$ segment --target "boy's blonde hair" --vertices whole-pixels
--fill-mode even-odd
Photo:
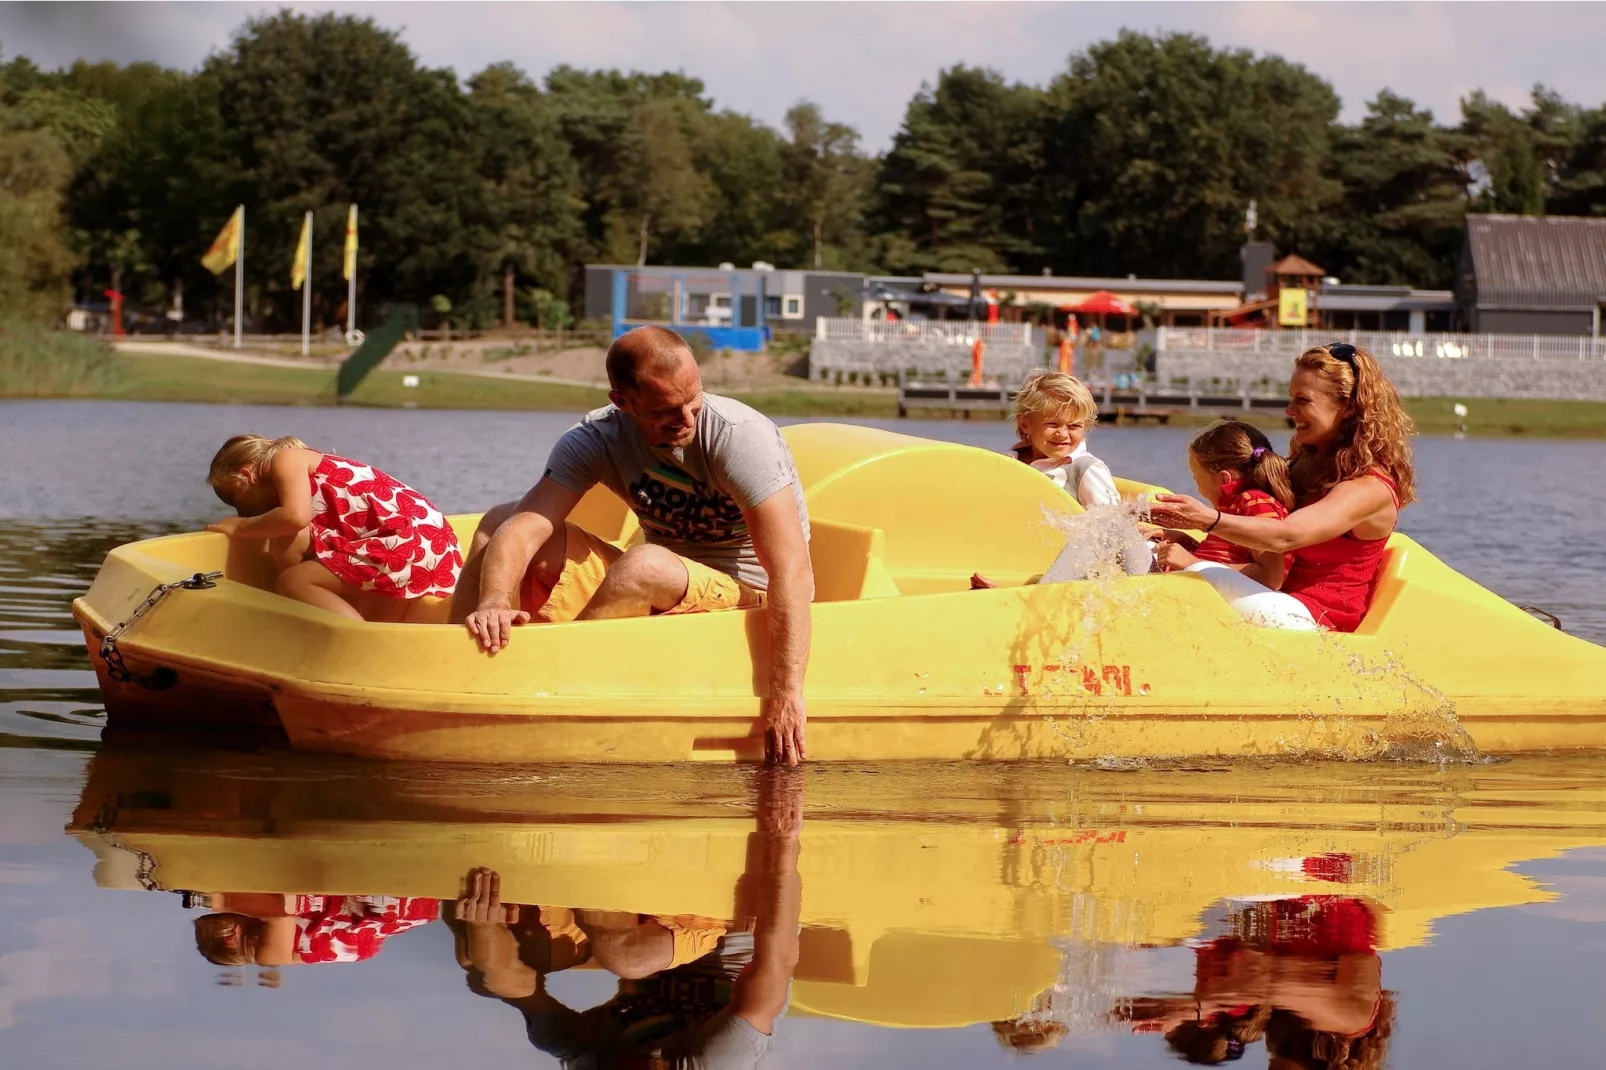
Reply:
[[[1052,415],[1066,410],[1072,421],[1090,425],[1097,421],[1097,404],[1087,386],[1078,379],[1062,372],[1039,369],[1029,373],[1015,399],[1014,414],[1017,430],[1022,442],[1027,442],[1026,422],[1029,417]]]
[[[241,468],[250,468],[262,475],[274,456],[286,449],[295,448],[307,448],[303,441],[293,435],[271,440],[257,434],[247,433],[231,437],[216,453],[209,468],[208,483],[226,504],[232,504],[225,495],[226,489],[232,486]]]

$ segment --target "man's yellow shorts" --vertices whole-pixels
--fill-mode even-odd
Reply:
[[[599,588],[609,567],[621,557],[624,551],[572,523],[565,522],[565,564],[550,592],[546,592],[535,577],[533,568],[526,575],[520,589],[520,606],[530,612],[534,620],[551,623],[572,621],[579,615]],[[760,607],[764,604],[764,593],[696,561],[680,557],[688,576],[687,590],[679,603],[663,612],[667,615]]]

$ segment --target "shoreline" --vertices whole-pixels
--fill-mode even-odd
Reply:
[[[281,405],[335,405],[335,368],[267,358],[244,359],[145,351],[114,355],[115,380],[98,387],[32,394],[4,394],[4,398],[61,398]],[[515,410],[584,412],[607,403],[607,391],[599,385],[552,377],[449,368],[374,371],[344,404],[364,407]],[[1457,434],[1464,423],[1467,436],[1606,440],[1606,403],[1513,399],[1406,398],[1407,409],[1423,434]],[[797,385],[710,386],[715,392],[738,399],[771,416],[814,417],[897,418],[896,390],[866,387],[822,387],[799,380]],[[1204,427],[1220,416],[1178,410],[1166,426]],[[1278,412],[1255,411],[1246,417],[1264,427],[1280,429],[1287,426]],[[1470,414],[1464,419],[1454,416],[1452,404],[1464,399]],[[404,376],[417,376],[418,387],[403,386]],[[999,419],[990,413],[980,419]]]

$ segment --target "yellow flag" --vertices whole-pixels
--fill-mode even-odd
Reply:
[[[312,216],[309,211],[304,218],[303,226],[295,250],[291,273],[292,287],[300,290],[305,280],[310,240],[310,235]]]
[[[354,278],[356,266],[356,258],[358,246],[357,224],[358,212],[356,204],[351,204],[349,208],[345,239],[343,268],[342,277],[348,280]]]
[[[1306,326],[1308,322],[1308,308],[1307,291],[1302,288],[1281,288],[1279,292],[1279,310],[1278,321],[1280,326]]]
[[[219,274],[235,263],[239,255],[240,238],[243,227],[243,206],[239,206],[222,229],[201,260],[203,266],[215,274]]]

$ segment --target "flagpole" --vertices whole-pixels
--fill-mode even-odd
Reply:
[[[312,232],[312,211],[307,211],[305,219],[305,230],[307,237],[303,283],[303,319],[302,356],[307,357],[309,353],[311,294]]]
[[[234,334],[234,348],[239,351],[242,347],[243,294],[245,243],[244,210],[242,204],[239,209],[240,219],[236,260]]]
[[[355,258],[353,255],[350,264],[350,276],[348,280],[348,327],[347,332],[348,340],[355,330],[356,296],[356,281]],[[358,210],[357,205],[353,204],[350,211],[349,229],[354,229],[358,220]]]

